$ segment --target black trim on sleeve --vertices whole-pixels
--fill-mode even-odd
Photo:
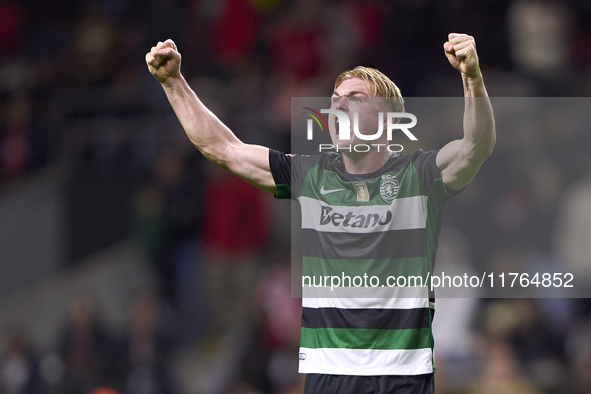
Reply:
[[[440,150],[435,150],[424,152],[421,149],[414,153],[417,155],[415,159],[415,167],[423,183],[427,187],[427,191],[429,190],[432,184],[435,179],[441,178],[440,172],[436,164],[436,157],[439,151]]]
[[[274,180],[276,185],[284,185],[291,186],[291,156],[275,150],[269,148],[269,159],[270,169]]]
[[[417,151],[417,156],[415,160],[415,166],[428,194],[430,193],[431,188],[436,180],[440,180],[443,191],[447,196],[452,197],[461,193],[465,188],[465,187],[457,191],[450,189],[443,184],[441,173],[436,163],[436,158],[440,150],[440,149],[424,152],[421,150]]]

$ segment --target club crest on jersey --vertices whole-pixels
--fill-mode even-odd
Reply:
[[[357,193],[357,201],[362,201],[366,202],[369,201],[370,197],[369,195],[369,191],[365,182],[366,181],[354,181],[356,182],[352,182],[352,184],[355,189]]]
[[[380,194],[383,200],[389,203],[393,201],[399,189],[399,181],[393,175],[389,175],[385,174],[387,175],[382,175],[380,183]]]

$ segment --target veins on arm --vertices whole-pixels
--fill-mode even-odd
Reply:
[[[452,141],[443,147],[437,155],[436,163],[441,173],[444,184],[452,190],[459,190],[465,187],[474,177],[485,160],[491,155],[496,139],[496,135],[493,112],[480,72],[477,76],[471,78],[463,76],[465,99],[463,126],[464,135],[462,139]]]

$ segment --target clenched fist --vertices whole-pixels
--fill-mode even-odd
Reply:
[[[472,78],[480,76],[479,62],[476,50],[476,46],[474,38],[472,36],[465,34],[452,33],[448,35],[448,41],[444,43],[444,47],[445,53],[451,65],[467,77]]]
[[[160,42],[147,53],[145,58],[150,72],[160,83],[165,83],[171,79],[180,76],[180,69],[181,57],[174,42],[170,38],[164,42]]]

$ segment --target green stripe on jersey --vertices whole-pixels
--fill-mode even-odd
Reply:
[[[358,329],[336,328],[322,328],[314,329],[301,327],[301,341],[300,346],[307,348],[333,348],[356,349],[386,349],[390,350],[399,349],[420,349],[432,347],[432,337],[430,328],[412,329]]]
[[[357,199],[351,197],[357,195],[356,189],[353,185],[353,181],[343,181],[338,174],[332,171],[321,169],[317,164],[306,175],[301,191],[301,196],[315,198],[323,201],[331,205],[355,206],[372,205],[390,205],[381,197],[380,190],[382,175],[394,175],[399,184],[399,188],[395,198],[401,198],[417,196],[426,194],[421,181],[413,164],[398,171],[390,171],[373,178],[365,180],[369,193],[369,201],[357,201]],[[346,189],[341,191],[334,191],[339,189]],[[320,193],[323,188],[324,194]]]

